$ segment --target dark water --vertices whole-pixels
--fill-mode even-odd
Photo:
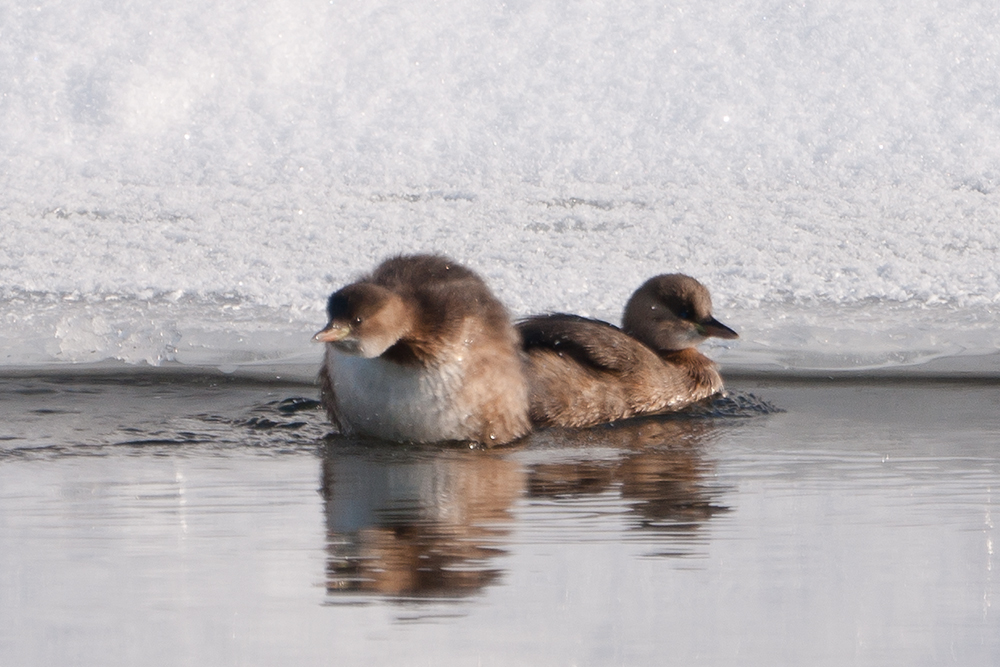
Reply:
[[[994,520],[1000,483],[1000,384],[731,381],[734,397],[682,418],[650,419],[584,431],[544,431],[509,449],[482,450],[456,446],[405,446],[333,438],[319,411],[296,397],[315,398],[314,388],[198,378],[113,377],[89,378],[32,377],[0,380],[0,665],[230,665],[389,664],[398,665],[991,665],[1000,664]]]

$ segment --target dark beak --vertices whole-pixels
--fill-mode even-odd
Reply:
[[[705,337],[715,337],[723,339],[735,339],[739,337],[738,333],[732,329],[713,318],[701,323],[700,326]]]

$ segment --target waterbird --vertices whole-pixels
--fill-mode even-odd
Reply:
[[[739,334],[713,317],[709,291],[698,280],[684,274],[665,274],[652,277],[635,291],[625,306],[621,328],[603,321],[562,313],[532,316],[516,324],[523,339],[530,394],[530,416],[535,426],[585,427],[641,415],[675,411],[723,391],[723,382],[715,363],[695,348],[709,337],[736,339]]]
[[[313,339],[326,345],[325,354],[319,376],[322,406],[341,433],[396,441],[427,442],[454,440],[491,445],[507,443],[526,434],[531,428],[528,412],[528,392],[519,337],[504,306],[475,272],[443,256],[419,254],[394,256],[379,264],[371,273],[331,294],[327,304],[328,323]]]

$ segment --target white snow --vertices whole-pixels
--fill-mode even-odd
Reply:
[[[996,354],[1000,348],[1000,6],[986,0],[651,2],[352,2],[308,0],[129,2],[56,0],[0,8],[0,366],[115,360],[218,366],[319,361],[309,336],[323,324],[325,296],[393,252],[442,251],[483,273],[516,316],[547,310],[570,311],[616,321],[629,292],[655,273],[684,271],[712,290],[718,318],[740,331],[743,338],[708,350],[726,364],[755,367],[858,368],[912,364],[943,356]]]

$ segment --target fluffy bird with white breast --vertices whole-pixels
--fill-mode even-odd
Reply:
[[[470,441],[489,445],[507,443],[529,432],[528,386],[523,371],[519,337],[506,310],[476,273],[443,257],[432,255],[405,255],[387,259],[369,275],[333,293],[327,302],[328,325],[313,338],[327,345],[320,375],[322,405],[342,433],[399,441],[428,442],[451,440]]]

